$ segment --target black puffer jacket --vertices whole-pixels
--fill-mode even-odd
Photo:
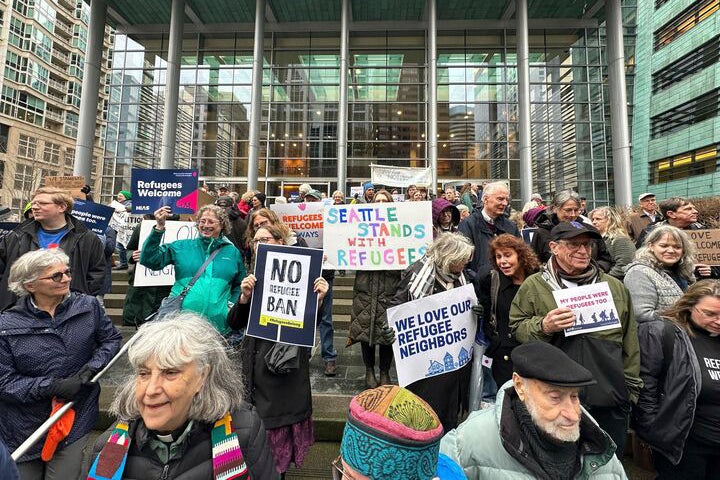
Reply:
[[[638,320],[638,333],[641,357],[640,376],[644,384],[633,412],[634,428],[639,436],[674,464],[680,461],[694,419],[697,399],[701,385],[701,373],[696,354],[687,333],[682,329],[657,316],[640,316]],[[665,352],[669,353],[667,360]],[[670,338],[664,339],[665,334]]]
[[[102,243],[96,235],[85,227],[83,223],[74,217],[66,214],[68,231],[60,242],[60,248],[70,257],[70,267],[73,273],[70,286],[71,290],[90,295],[98,295],[101,291],[105,274],[105,261]],[[13,304],[17,298],[8,288],[8,279],[11,266],[17,259],[25,253],[40,249],[37,234],[40,224],[33,220],[28,220],[0,239],[0,311]]]
[[[385,312],[400,286],[401,270],[384,270],[380,271],[357,271],[353,291],[353,300],[348,342],[348,346],[357,342],[365,342],[371,344],[391,345],[390,339],[383,334],[387,323]]]
[[[122,479],[129,480],[165,479],[170,480],[206,480],[214,478],[213,471],[211,432],[213,425],[209,423],[195,422],[182,445],[183,450],[179,457],[166,464],[161,463],[152,449],[148,440],[148,432],[141,418],[130,422],[129,429],[131,444]],[[273,479],[277,477],[272,451],[267,442],[265,430],[262,421],[253,407],[246,403],[231,412],[233,430],[237,434],[241,450],[252,479]],[[96,440],[93,451],[92,462],[97,457],[115,427],[115,423]],[[86,471],[91,466],[87,464]]]

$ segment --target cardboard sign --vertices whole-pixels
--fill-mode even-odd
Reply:
[[[304,239],[309,247],[316,248],[322,248],[323,244],[323,212],[326,204],[320,202],[302,202],[304,203],[281,204],[273,204],[269,208],[276,213],[282,222],[286,225],[300,237]]]
[[[169,206],[172,213],[185,214],[191,214],[196,212],[198,207],[198,173],[196,169],[141,169],[133,168],[131,180],[132,200],[132,213],[139,214],[152,213],[161,207]]]
[[[174,269],[174,265],[169,265],[161,270],[157,271],[152,270],[138,263],[136,267],[134,281],[134,286],[138,287],[145,286],[163,286],[174,285],[175,281]],[[193,239],[197,237],[198,233],[195,222],[166,221],[165,232],[160,243],[162,245],[171,243],[177,240],[186,239]],[[143,220],[141,226],[139,241],[139,245],[141,250],[152,229],[156,224],[155,220]]]
[[[84,176],[49,176],[44,178],[44,182],[45,186],[59,188],[67,191],[74,199],[86,199],[86,194],[80,191],[84,186],[86,184]]]
[[[558,307],[568,307],[576,314],[576,321],[573,327],[565,329],[565,336],[569,336],[617,328],[622,328],[610,289],[607,282],[597,282],[599,283],[552,291]]]
[[[471,361],[477,324],[471,309],[477,302],[473,286],[469,284],[464,286],[409,302],[387,310],[388,324],[396,331],[396,340],[392,346],[397,368],[399,384],[403,387],[421,379],[439,375],[459,369]]]
[[[108,227],[110,220],[115,212],[114,209],[108,206],[83,200],[75,200],[72,211],[72,215],[82,221],[86,227],[98,235],[104,235]]]
[[[327,257],[328,268],[360,270],[403,270],[423,256],[433,237],[431,214],[431,202],[405,202],[403,203],[386,203],[335,205],[326,208],[324,214],[324,227],[323,248]]]
[[[695,244],[696,252],[694,259],[695,262],[712,266],[720,266],[720,229],[704,229],[702,230],[685,230],[685,232]]]
[[[432,185],[432,172],[431,168],[420,168],[378,165],[376,164],[371,164],[371,181],[375,184],[397,187],[406,187],[413,184],[424,186]]]
[[[321,275],[322,251],[315,249],[279,245],[259,244],[256,254],[255,274],[257,281],[253,294],[246,335],[277,342],[308,347],[313,347],[315,338],[316,318],[318,308],[317,294],[313,290],[313,282]]]

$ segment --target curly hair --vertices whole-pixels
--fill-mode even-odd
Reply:
[[[693,336],[691,325],[691,321],[692,311],[703,298],[708,296],[720,298],[720,281],[715,279],[701,280],[691,285],[687,290],[673,305],[662,312],[662,316],[673,322],[686,331],[689,336]]]
[[[512,249],[517,253],[519,265],[523,269],[526,278],[532,274],[538,272],[540,268],[540,263],[535,253],[522,239],[509,234],[501,234],[492,240],[490,244],[490,256],[493,268],[499,270],[495,256],[498,249]]]
[[[196,215],[196,222],[199,222],[204,213],[208,211],[214,214],[220,223],[221,227],[221,235],[228,235],[231,230],[231,226],[228,214],[226,209],[216,205],[205,205],[199,209]]]

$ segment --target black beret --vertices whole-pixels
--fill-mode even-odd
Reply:
[[[577,387],[597,384],[590,371],[570,358],[567,354],[558,348],[548,343],[540,341],[534,341],[517,346],[511,353],[511,357],[515,372],[523,378],[535,379],[546,383],[562,387]]]
[[[592,238],[601,239],[602,237],[598,230],[593,227],[578,221],[573,221],[569,222],[561,222],[551,229],[551,239],[555,241],[563,239],[567,239],[574,238],[581,235],[586,235]]]

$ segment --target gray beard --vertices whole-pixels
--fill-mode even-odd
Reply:
[[[574,428],[570,430],[563,428],[556,424],[560,420],[550,421],[545,421],[541,419],[538,412],[538,408],[535,404],[530,395],[527,395],[524,403],[535,425],[547,435],[556,440],[563,442],[578,442],[580,435],[580,422],[577,423]]]

